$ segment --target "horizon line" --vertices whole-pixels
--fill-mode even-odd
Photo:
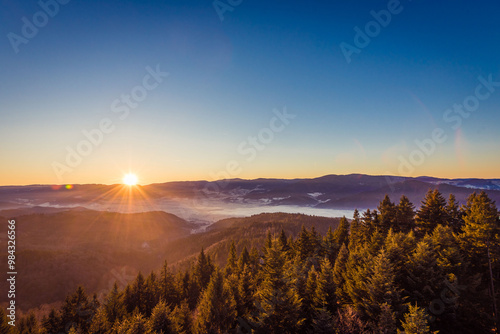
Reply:
[[[485,178],[471,177],[449,178],[430,176],[426,175],[416,176],[403,176],[387,174],[375,174],[352,173],[348,174],[327,174],[315,177],[306,177],[284,178],[269,177],[249,178],[248,179],[242,178],[235,178],[212,180],[213,181],[205,180],[177,180],[160,182],[156,182],[145,184],[140,184],[134,185],[141,187],[171,183],[180,182],[207,182],[209,183],[214,182],[241,181],[272,180],[287,180],[291,181],[296,180],[312,180],[330,176],[353,176],[357,175],[362,176],[376,177],[399,178],[413,179],[428,178],[453,181],[456,180],[500,180],[500,178]],[[34,183],[32,184],[10,184],[0,185],[0,187],[18,187],[41,186],[66,186],[64,185],[81,186],[91,185],[100,186],[127,186],[122,183],[67,183],[53,184],[55,183],[41,184]]]

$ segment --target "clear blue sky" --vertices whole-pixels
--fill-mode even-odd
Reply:
[[[322,175],[355,173],[453,177],[500,177],[500,87],[481,87],[480,93],[490,93],[467,118],[445,111],[474,95],[480,77],[500,82],[500,4],[496,1],[401,1],[389,24],[375,32],[368,45],[357,50],[347,62],[340,45],[345,42],[355,47],[355,26],[363,30],[374,18],[369,12],[385,10],[392,1],[316,1],[244,1],[225,12],[221,20],[211,1],[70,1],[60,7],[36,35],[13,48],[12,33],[23,38],[24,17],[30,22],[44,19],[38,2],[1,0],[0,85],[0,184],[67,183],[118,183],[125,172],[137,173],[141,183],[204,179],[212,180],[224,172],[233,177],[313,177]],[[170,73],[123,119],[110,107],[114,101],[131,92],[158,64],[161,71]],[[89,148],[82,144],[88,155],[73,159],[73,167],[67,163],[68,147],[77,151],[78,144],[87,139],[81,131],[97,128],[103,119],[111,119],[113,128]],[[277,110],[283,113],[284,108],[296,117],[279,124],[280,131],[268,130]],[[442,129],[441,141],[420,150],[414,140],[429,141],[435,129]],[[259,133],[267,140],[253,145],[248,136],[258,137]]]

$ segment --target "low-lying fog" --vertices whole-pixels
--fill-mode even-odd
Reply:
[[[229,203],[215,200],[205,201],[199,204],[189,200],[171,199],[159,199],[152,201],[137,201],[133,203],[109,202],[73,203],[69,205],[62,205],[51,202],[46,202],[42,203],[35,201],[30,201],[30,203],[23,203],[25,207],[40,206],[50,208],[69,208],[82,207],[93,210],[102,211],[109,211],[127,213],[132,213],[150,211],[163,211],[171,213],[191,222],[197,222],[205,224],[217,221],[221,219],[233,217],[244,217],[262,213],[273,213],[277,212],[294,213],[299,213],[327,217],[343,217],[352,218],[353,214],[353,210],[343,210],[319,208],[302,206],[280,205],[282,206],[260,205],[257,203]]]

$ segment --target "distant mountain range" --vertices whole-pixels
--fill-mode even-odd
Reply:
[[[484,190],[495,200],[500,200],[500,179],[444,179],[425,177],[412,178],[408,177],[378,176],[373,176],[358,174],[349,175],[329,175],[312,179],[281,180],[271,179],[242,180],[238,179],[228,180],[225,184],[221,181],[203,184],[203,190],[217,189],[214,185],[220,184],[219,191],[208,192],[208,197],[215,197],[225,201],[239,203],[259,203],[263,205],[285,205],[308,206],[337,209],[375,208],[387,193],[395,202],[404,194],[418,206],[425,194],[430,189],[438,188],[447,197],[452,192],[460,202],[465,203],[467,197],[474,191]],[[163,190],[169,187],[169,183],[160,186]]]
[[[175,212],[176,205],[188,211],[194,207],[210,207],[222,205],[264,207],[294,206],[324,209],[357,209],[375,208],[387,193],[395,203],[404,194],[418,207],[426,192],[430,189],[437,188],[446,197],[451,193],[455,194],[459,202],[463,204],[472,192],[485,190],[494,201],[500,202],[500,179],[448,179],[425,177],[373,176],[360,174],[328,175],[322,177],[309,179],[259,179],[249,180],[237,179],[213,181],[195,181],[171,182],[141,186],[132,189],[122,185],[74,185],[72,189],[43,185],[21,186],[8,186],[0,187],[0,209],[15,208],[31,208],[37,212],[54,208],[75,207],[80,206],[91,209],[130,212],[153,211],[157,210],[171,212],[186,218],[180,211]],[[128,205],[129,210],[120,210]]]

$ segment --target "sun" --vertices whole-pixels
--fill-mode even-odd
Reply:
[[[132,173],[127,173],[123,178],[123,182],[125,185],[132,186],[137,185],[138,179],[136,175]]]

